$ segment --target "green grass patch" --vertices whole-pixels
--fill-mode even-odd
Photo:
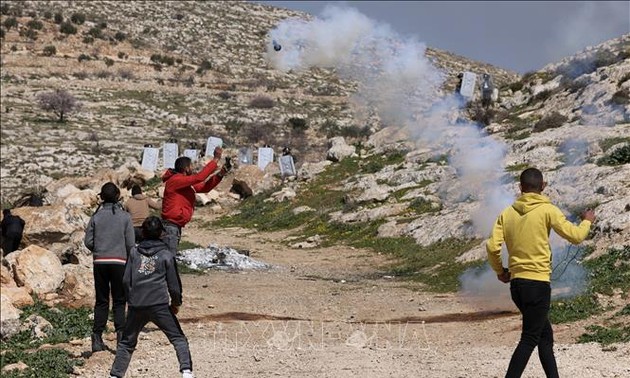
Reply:
[[[189,249],[205,248],[200,245],[186,240],[181,240],[178,246],[178,251],[181,251]]]
[[[417,198],[412,200],[409,205],[409,209],[417,214],[432,213],[439,212],[442,208],[441,204],[434,205],[432,202],[427,200],[423,198]]]
[[[599,145],[603,152],[607,152],[610,148],[618,144],[620,144],[626,142],[630,142],[630,137],[615,137],[613,138],[609,138],[602,140],[599,141]]]
[[[621,310],[614,315],[616,316],[630,316],[630,304],[628,305],[627,305]]]
[[[614,166],[626,164],[630,163],[630,143],[616,149],[609,154],[597,160],[597,165],[602,166]]]
[[[582,262],[589,274],[589,282],[587,290],[583,294],[571,299],[561,300],[552,302],[551,308],[549,316],[552,323],[556,324],[574,321],[587,318],[592,315],[600,313],[604,310],[595,298],[597,293],[608,295],[612,295],[615,289],[620,289],[627,294],[630,289],[630,250],[630,246],[625,246],[620,249],[611,249],[606,254],[594,259]]]
[[[509,166],[508,165],[505,169],[506,172],[521,172],[526,169],[530,167],[531,166],[527,163],[519,163],[521,164],[516,164]]]
[[[630,342],[630,325],[614,324],[608,327],[605,327],[597,325],[593,325],[586,328],[588,332],[579,337],[578,342],[581,343],[596,342],[605,345],[616,343],[625,343]]]
[[[51,308],[36,299],[34,305],[25,307],[20,317],[22,321],[34,313],[41,316],[50,322],[54,328],[48,332],[47,337],[40,340],[32,338],[30,331],[23,331],[6,340],[0,341],[1,358],[1,366],[22,361],[30,367],[22,372],[3,373],[2,377],[67,377],[74,367],[83,363],[81,359],[73,359],[66,350],[58,349],[35,350],[43,344],[53,344],[66,343],[73,339],[81,339],[89,336],[92,328],[92,321],[89,317],[93,310],[87,308],[71,309],[60,307]]]

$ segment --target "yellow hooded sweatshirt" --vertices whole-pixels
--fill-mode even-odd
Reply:
[[[578,244],[587,237],[591,224],[589,220],[584,220],[577,226],[568,221],[563,213],[551,203],[548,197],[535,193],[524,193],[510,206],[503,210],[495,224],[490,237],[486,244],[486,248],[490,265],[498,275],[503,273],[501,257],[501,246],[505,241],[509,256],[509,268],[512,278],[519,278],[549,282],[552,268],[551,259],[551,249],[549,243],[549,236],[551,228],[559,235],[573,244]]]

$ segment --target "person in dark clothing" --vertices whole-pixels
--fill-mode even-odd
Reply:
[[[120,341],[125,321],[125,304],[126,300],[122,281],[128,255],[135,242],[135,237],[131,217],[122,207],[119,203],[120,191],[114,183],[108,182],[102,186],[100,196],[103,202],[97,209],[91,218],[86,229],[84,244],[93,254],[93,268],[95,292],[94,320],[92,338],[92,352],[102,351],[106,349],[102,339],[102,334],[105,329],[109,312],[109,305],[110,291],[113,304],[114,324],[117,335],[117,340]]]
[[[3,255],[6,255],[18,249],[22,239],[25,222],[20,216],[12,215],[10,209],[3,209],[3,218],[1,224],[2,245]]]
[[[123,378],[137,344],[139,333],[148,322],[152,322],[162,330],[175,349],[183,378],[193,378],[191,356],[187,339],[184,334],[176,317],[182,302],[182,287],[174,255],[170,252],[167,244],[160,239],[165,231],[161,219],[151,215],[142,224],[143,240],[131,251],[124,275],[123,281],[128,300],[129,311],[122,338],[118,346],[115,359],[110,372],[110,377]]]

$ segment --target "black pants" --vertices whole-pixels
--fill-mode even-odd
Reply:
[[[9,234],[2,237],[2,247],[4,254],[5,255],[6,255],[11,252],[18,250],[21,242],[22,236],[22,234]]]
[[[162,330],[175,349],[180,368],[180,372],[184,370],[192,370],[192,362],[188,342],[175,315],[174,315],[167,304],[141,308],[130,307],[127,320],[122,338],[118,346],[115,359],[113,363],[110,375],[118,377],[124,377],[137,343],[139,333],[146,324],[151,321]]]
[[[548,316],[550,305],[551,288],[548,282],[530,280],[529,279],[511,279],[510,286],[512,299],[522,314],[522,332],[520,341],[512,356],[507,373],[505,378],[515,378],[521,376],[535,347],[538,347],[538,352],[541,363],[547,377],[558,377],[558,372],[553,350],[553,332]]]
[[[102,334],[105,329],[109,312],[109,305],[110,291],[113,304],[112,308],[113,310],[115,330],[120,331],[124,330],[125,318],[125,311],[126,299],[123,284],[123,277],[125,269],[125,265],[115,264],[94,264],[93,273],[94,271],[95,297],[94,316],[93,333]]]

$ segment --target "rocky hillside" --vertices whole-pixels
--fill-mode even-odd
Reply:
[[[301,181],[289,184],[273,197],[280,201],[299,197],[326,166],[325,158],[337,162],[350,158],[349,177],[326,184],[344,197],[328,210],[326,221],[344,224],[377,223],[379,237],[410,237],[425,247],[448,239],[473,240],[484,237],[488,230],[478,226],[478,211],[491,218],[499,209],[485,210],[481,194],[495,187],[509,194],[494,200],[495,206],[516,193],[514,178],[524,167],[535,166],[546,171],[549,195],[569,213],[577,214],[583,207],[595,207],[600,217],[592,243],[599,251],[628,243],[630,222],[628,144],[630,139],[628,94],[630,59],[629,35],[592,48],[519,79],[509,72],[431,49],[426,53],[450,78],[463,69],[492,73],[502,90],[498,104],[486,110],[473,101],[467,113],[486,128],[467,145],[453,145],[452,141],[471,136],[457,134],[475,127],[445,129],[446,143],[410,137],[409,130],[383,128],[377,117],[358,125],[349,97],[357,85],[338,79],[333,71],[314,68],[304,72],[276,72],[264,60],[266,33],[282,18],[308,16],[251,3],[175,2],[166,4],[149,2],[3,2],[2,77],[2,201],[13,200],[20,191],[60,187],[54,180],[70,175],[90,176],[101,167],[136,171],[142,145],[149,143],[159,145],[168,138],[179,139],[180,148],[192,142],[202,144],[208,135],[222,136],[232,154],[238,146],[291,145],[299,159]],[[477,186],[481,177],[465,178],[458,163],[469,159],[461,148],[480,154],[489,143],[506,153],[491,165],[505,170],[490,187]],[[61,123],[35,105],[37,94],[57,88],[69,90],[84,106]],[[276,164],[264,173],[244,167],[237,175],[259,193],[273,189],[279,184]],[[98,190],[98,183],[73,182],[78,189]],[[481,258],[483,250],[478,247],[463,259]],[[489,162],[493,155],[473,157]],[[466,116],[455,111],[444,116]],[[222,202],[216,197],[201,202]],[[357,143],[352,146],[341,135]]]
[[[348,96],[354,91],[354,83],[340,81],[330,70],[314,69],[301,73],[280,73],[270,68],[264,60],[268,31],[280,20],[290,17],[309,18],[305,14],[244,2],[176,2],[7,1],[2,4],[2,143],[2,197],[5,202],[16,199],[18,192],[36,190],[52,180],[69,175],[87,175],[99,168],[110,168],[139,159],[143,144],[159,145],[170,138],[178,139],[181,149],[193,142],[201,146],[209,135],[222,137],[229,147],[267,144],[278,147],[289,144],[302,161],[315,160],[322,156],[327,138],[336,135],[354,135],[365,133],[366,127],[378,128],[378,120],[368,125],[357,123],[349,109]],[[454,87],[456,75],[462,69],[493,73],[501,85],[517,79],[514,73],[430,48],[426,54],[447,73],[446,87]],[[64,88],[82,104],[81,110],[68,114],[64,123],[58,123],[54,114],[45,112],[37,106],[37,94]]]

